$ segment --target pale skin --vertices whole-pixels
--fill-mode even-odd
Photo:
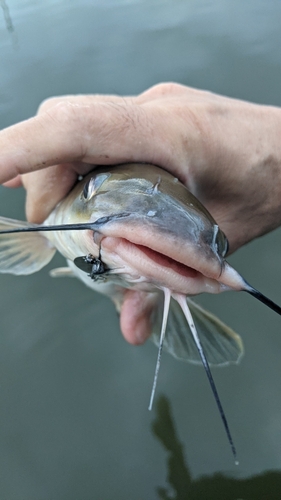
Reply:
[[[1,131],[0,136],[1,161],[0,166],[0,182],[12,187],[23,184],[27,191],[26,208],[28,220],[39,223],[44,220],[55,206],[69,191],[76,182],[78,174],[84,174],[93,169],[95,165],[111,165],[129,162],[147,162],[163,167],[181,180],[200,200],[209,210],[229,239],[231,253],[253,239],[266,233],[279,226],[281,222],[281,108],[258,105],[175,84],[161,84],[153,87],[138,96],[127,97],[91,95],[77,96],[66,96],[48,99],[41,104],[37,116]],[[150,332],[149,319],[151,300],[146,301],[144,293],[128,291],[125,297],[120,319],[123,335],[130,343],[139,344],[145,341]]]

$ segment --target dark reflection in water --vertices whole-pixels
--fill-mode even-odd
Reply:
[[[164,396],[160,396],[156,404],[156,418],[152,425],[153,434],[157,437],[169,454],[167,461],[167,481],[172,492],[169,492],[167,488],[159,487],[157,489],[158,496],[162,500],[244,500],[280,500],[281,484],[281,472],[277,471],[270,471],[244,479],[233,478],[221,473],[217,473],[209,476],[204,476],[198,479],[193,480],[187,464],[185,460],[183,446],[178,437],[172,415],[169,400]]]
[[[8,5],[7,4],[5,1],[6,0],[1,0],[0,3],[0,5],[3,11],[6,27],[9,32],[12,33],[14,32],[14,28]]]
[[[0,0],[0,5],[2,9],[6,28],[9,33],[11,37],[12,44],[14,49],[18,49],[19,48],[18,43],[18,39],[14,26],[9,7],[5,0]]]

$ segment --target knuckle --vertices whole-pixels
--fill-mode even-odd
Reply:
[[[176,94],[179,92],[183,92],[181,91],[185,88],[183,86],[177,83],[171,82],[165,82],[167,83],[162,83],[157,85],[156,87],[158,87],[158,91],[163,95],[168,94]]]
[[[143,96],[152,97],[160,97],[168,95],[168,96],[172,96],[180,94],[186,91],[186,87],[183,86],[183,85],[172,82],[166,82],[164,83],[156,84],[142,94]]]
[[[80,114],[80,106],[74,105],[70,102],[63,100],[58,100],[51,106],[45,108],[45,113],[49,118],[51,120],[58,124],[58,123],[62,126],[67,126],[67,128],[77,125],[77,120]]]
[[[53,97],[45,99],[39,106],[38,109],[37,114],[40,114],[47,111],[51,108],[55,106],[60,102],[62,102],[62,98],[58,97]]]

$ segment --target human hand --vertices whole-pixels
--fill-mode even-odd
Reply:
[[[135,97],[97,96],[68,96],[49,99],[42,104],[37,116],[0,132],[0,141],[2,160],[0,166],[0,182],[14,179],[10,185],[19,184],[18,174],[22,175],[21,179],[27,190],[27,217],[34,222],[42,222],[57,203],[65,196],[77,179],[77,174],[83,174],[93,169],[93,165],[108,165],[126,162],[147,162],[163,167],[181,180],[201,201],[209,210],[229,239],[231,251],[278,226],[281,221],[281,178],[281,148],[280,144],[281,116],[279,108],[257,105],[174,84],[160,84]],[[128,293],[132,299],[124,302],[124,310],[136,311],[137,296]],[[143,335],[128,336],[127,340],[142,343]],[[122,330],[126,331],[127,320],[121,315]],[[137,320],[131,313],[130,332]]]
[[[229,239],[231,251],[279,225],[281,214],[280,200],[281,152],[280,138],[281,132],[281,112],[279,108],[257,105],[216,95],[211,93],[175,84],[160,84],[135,97],[99,96],[67,96],[48,99],[41,105],[37,116],[0,132],[1,159],[0,168],[0,183],[14,178],[19,174],[27,174],[21,178],[27,190],[27,216],[31,222],[42,222],[57,203],[66,195],[77,179],[77,174],[83,174],[93,169],[94,165],[108,165],[132,161],[152,163],[162,167],[174,174],[196,195],[209,210]],[[9,185],[16,185],[21,181],[18,177]]]

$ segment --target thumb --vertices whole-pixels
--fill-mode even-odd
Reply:
[[[151,316],[154,309],[157,305],[158,299],[158,293],[150,293],[131,290],[126,290],[124,300],[121,310],[120,323],[122,333],[125,339],[130,343],[136,345],[143,344],[148,339],[152,332]]]

